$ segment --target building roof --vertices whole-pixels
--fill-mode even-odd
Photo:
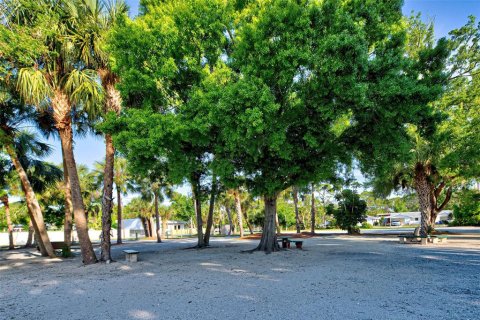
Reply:
[[[143,230],[143,226],[141,220],[138,218],[134,218],[136,219],[126,219],[122,221],[122,227],[123,229],[138,230]]]

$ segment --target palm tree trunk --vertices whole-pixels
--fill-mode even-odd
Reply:
[[[263,251],[270,253],[274,251],[279,251],[279,246],[277,240],[277,235],[275,230],[276,226],[275,218],[276,216],[276,209],[277,195],[264,195],[265,211],[265,217],[262,235],[260,242],[256,250]]]
[[[152,219],[151,217],[147,219],[147,222],[149,230],[149,237],[153,237],[153,224]]]
[[[277,234],[281,234],[282,233],[281,228],[279,223],[278,212],[276,212],[275,216],[275,220],[276,230]]]
[[[31,185],[27,175],[12,145],[7,145],[6,150],[9,155],[14,166],[21,181],[22,188],[25,194],[25,198],[31,220],[34,228],[39,240],[38,243],[41,252],[43,256],[55,257],[55,253],[48,236],[43,217],[42,211]]]
[[[244,219],[245,219],[247,226],[251,235],[252,234],[255,232],[253,232],[253,228],[251,224],[248,219],[247,210],[243,210]]]
[[[113,143],[111,135],[105,134],[106,155],[104,173],[104,186],[102,202],[102,235],[101,246],[102,250],[101,257],[102,262],[111,260],[111,241],[110,236],[112,219],[111,219],[113,207],[113,192],[114,170],[115,149]],[[106,68],[99,68],[99,74],[105,94],[104,112],[107,113],[113,111],[119,114],[121,109],[121,97],[120,93],[115,87],[117,80],[116,75]],[[120,210],[117,233],[117,243],[121,243],[121,208]]]
[[[13,250],[14,248],[13,229],[13,225],[11,219],[8,195],[5,195],[0,198],[0,200],[3,204],[4,205],[7,223],[9,242],[9,250]]]
[[[111,262],[111,239],[110,237],[112,220],[113,198],[113,182],[114,168],[115,150],[111,135],[107,134],[105,136],[106,152],[104,174],[102,204],[102,223],[101,246],[101,256],[100,260],[106,262]]]
[[[72,233],[73,225],[73,209],[71,193],[70,185],[70,181],[64,155],[62,150],[63,167],[64,177],[65,202],[65,207],[64,230],[64,239],[65,245],[69,250],[71,246]]]
[[[29,225],[27,241],[24,247],[27,248],[32,247],[33,243],[32,245],[33,240],[34,230],[33,225],[31,220],[29,221]]]
[[[415,174],[414,179],[415,189],[417,193],[421,215],[420,236],[427,236],[431,228],[431,217],[434,207],[432,202],[433,192],[432,188],[431,183],[428,178],[428,167],[422,164],[418,163],[415,168]]]
[[[160,223],[160,219],[158,203],[159,201],[158,192],[156,192],[154,193],[155,211],[156,227],[157,243],[161,243],[162,242],[161,237]]]
[[[122,208],[121,195],[121,191],[119,187],[117,185],[116,189],[117,197],[117,244],[122,244]]]
[[[165,238],[166,238],[166,234],[168,226],[168,217],[166,214],[162,219],[162,237]]]
[[[211,231],[213,223],[213,218],[214,210],[215,198],[217,190],[216,174],[215,176],[215,173],[212,177],[212,185],[210,197],[209,208],[207,220],[206,231],[204,236],[204,240],[205,246],[208,246],[211,233]]]
[[[315,234],[316,211],[315,204],[314,186],[312,183],[311,201],[311,233],[314,234]]]
[[[228,235],[231,235],[233,231],[233,223],[231,214],[231,210],[229,206],[227,205],[226,207],[226,211],[229,222],[229,226],[230,226],[229,230]]]
[[[244,235],[243,221],[243,217],[241,205],[241,201],[239,191],[238,189],[234,189],[233,191],[235,204],[236,214],[237,212],[237,218],[239,226],[240,237],[243,237]]]
[[[192,192],[194,199],[194,204],[195,212],[197,223],[197,236],[198,240],[197,247],[204,247],[205,245],[203,234],[203,226],[201,206],[200,183],[200,175],[197,173],[193,173],[191,178]]]
[[[58,124],[57,122],[57,127],[61,142],[70,183],[73,211],[77,233],[81,249],[83,263],[87,265],[98,262],[88,233],[88,224],[83,202],[80,186],[80,183],[73,151],[73,135],[70,118],[68,116],[68,121]]]
[[[148,232],[149,232],[147,224],[147,219],[145,217],[141,217],[140,215],[140,217],[145,234],[145,237],[149,237]]]
[[[301,229],[299,213],[298,204],[298,188],[295,186],[292,187],[293,195],[294,206],[295,212],[296,230],[297,233],[301,233]]]

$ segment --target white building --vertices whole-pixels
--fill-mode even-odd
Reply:
[[[377,216],[384,219],[383,225],[388,225],[392,222],[400,222],[401,225],[413,225],[420,224],[421,218],[421,213],[417,211],[418,212],[405,212],[395,213],[381,214]],[[436,222],[437,223],[441,221],[447,221],[445,220],[452,221],[452,210],[443,210],[437,215]]]
[[[140,218],[136,218],[134,219],[126,219],[122,221],[122,234],[124,238],[133,238],[137,237],[145,236],[145,231],[142,222]],[[166,232],[170,235],[185,234],[186,231],[190,231],[190,229],[186,228],[187,222],[183,221],[173,220],[167,220],[167,228]],[[156,227],[154,219],[152,227],[155,230]],[[160,229],[162,232],[162,223],[160,220]]]

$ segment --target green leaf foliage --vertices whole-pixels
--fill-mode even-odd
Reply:
[[[351,190],[347,189],[336,195],[338,203],[336,207],[332,204],[327,207],[327,214],[333,215],[335,219],[338,226],[344,230],[347,230],[349,234],[360,232],[357,224],[366,221],[366,213],[367,205],[364,200],[360,199],[359,195]]]

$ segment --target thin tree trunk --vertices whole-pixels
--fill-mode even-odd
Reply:
[[[0,200],[3,204],[4,205],[7,223],[8,232],[9,244],[9,250],[13,250],[14,248],[13,230],[13,226],[10,213],[9,200],[8,195],[5,195],[0,198]]]
[[[152,219],[151,217],[147,219],[147,223],[149,231],[149,237],[153,237],[153,228]]]
[[[81,192],[79,179],[73,152],[73,134],[70,120],[68,117],[68,122],[59,124],[57,126],[62,146],[62,148],[69,178],[72,198],[73,211],[77,233],[81,249],[83,263],[87,265],[98,262],[88,233],[88,223]]]
[[[253,228],[251,224],[248,219],[247,210],[243,210],[243,215],[245,219],[247,226],[251,235],[252,234],[255,232],[253,232]]]
[[[71,246],[72,233],[73,225],[73,209],[71,193],[70,182],[64,154],[62,149],[63,168],[64,178],[65,207],[64,230],[64,242],[67,249],[70,250]]]
[[[297,233],[301,233],[301,229],[299,213],[298,204],[298,188],[295,186],[292,187],[293,195],[294,206],[295,212],[296,230]]]
[[[106,153],[104,175],[104,187],[102,201],[102,227],[101,250],[101,260],[107,262],[111,260],[111,241],[110,236],[112,220],[113,200],[114,167],[115,151],[111,135],[107,134],[105,135]],[[114,111],[119,115],[122,102],[120,92],[115,87],[117,80],[117,76],[107,68],[100,68],[98,71],[105,94],[104,112]],[[121,218],[120,216],[119,223],[120,221],[117,236],[117,243],[121,243]]]
[[[101,246],[101,256],[100,260],[109,263],[111,260],[111,240],[110,236],[111,232],[113,201],[113,181],[114,169],[115,149],[113,145],[112,137],[106,133],[105,138],[106,152],[104,174],[102,204],[102,223]]]
[[[161,243],[162,242],[161,238],[160,221],[159,208],[158,204],[159,200],[158,194],[156,191],[154,194],[155,209],[156,227],[157,243]]]
[[[216,179],[217,179],[215,174],[213,174],[212,179],[212,185],[209,204],[209,209],[208,213],[206,229],[204,237],[204,242],[206,247],[207,246],[209,245],[210,236],[213,223],[213,217],[214,211],[215,197],[217,190],[217,184]]]
[[[33,240],[34,230],[33,225],[31,220],[30,219],[29,224],[28,235],[26,245],[25,243],[25,248],[28,248],[33,246]]]
[[[165,238],[166,236],[166,234],[168,226],[168,217],[166,214],[165,217],[162,218],[162,237]]]
[[[443,190],[445,186],[445,182],[442,182],[438,187],[434,188],[432,200],[433,200],[433,208],[432,213],[430,219],[430,223],[433,227],[435,225],[438,214],[444,209],[451,199],[452,193],[452,188],[450,187],[446,190],[445,198],[441,205],[438,205],[438,199]]]
[[[194,198],[194,202],[195,212],[197,223],[197,236],[198,240],[197,247],[204,247],[205,245],[203,234],[203,226],[201,206],[200,185],[200,175],[197,173],[193,173],[191,179],[192,189],[192,193]]]
[[[311,233],[314,234],[315,234],[316,211],[315,204],[314,185],[312,184],[311,203]]]
[[[241,201],[239,191],[238,189],[234,189],[233,192],[235,204],[236,214],[237,212],[237,218],[239,226],[240,237],[243,237],[244,235],[243,221],[243,217],[241,205]]]
[[[147,219],[143,217],[140,217],[142,224],[142,225],[144,229],[145,237],[149,237],[148,232],[149,232],[147,224]]]
[[[119,187],[117,186],[116,185],[117,201],[117,244],[122,244],[122,208],[121,195],[121,191]]]
[[[228,205],[224,208],[226,208],[227,215],[229,222],[229,226],[230,226],[228,234],[230,236],[232,234],[233,230],[233,223],[231,213],[230,207]]]
[[[428,180],[428,167],[426,167],[422,164],[418,163],[415,169],[415,175],[414,179],[415,187],[417,193],[421,215],[421,219],[420,236],[427,236],[431,228],[431,223],[430,218],[433,210],[432,203],[432,195],[431,184]]]
[[[12,145],[7,145],[6,150],[9,155],[14,166],[21,181],[22,188],[25,194],[25,198],[31,220],[36,233],[39,237],[38,245],[43,256],[55,257],[55,253],[48,236],[43,217],[42,211],[31,185],[27,175],[19,160],[17,155]]]
[[[277,199],[277,195],[270,196],[266,195],[264,196],[265,210],[265,217],[262,235],[260,242],[256,250],[263,251],[270,253],[274,251],[279,251],[279,246],[277,240],[277,235],[275,229],[276,205]]]
[[[277,234],[281,234],[282,233],[281,228],[279,223],[278,212],[276,212],[275,216],[275,220],[276,230]]]

